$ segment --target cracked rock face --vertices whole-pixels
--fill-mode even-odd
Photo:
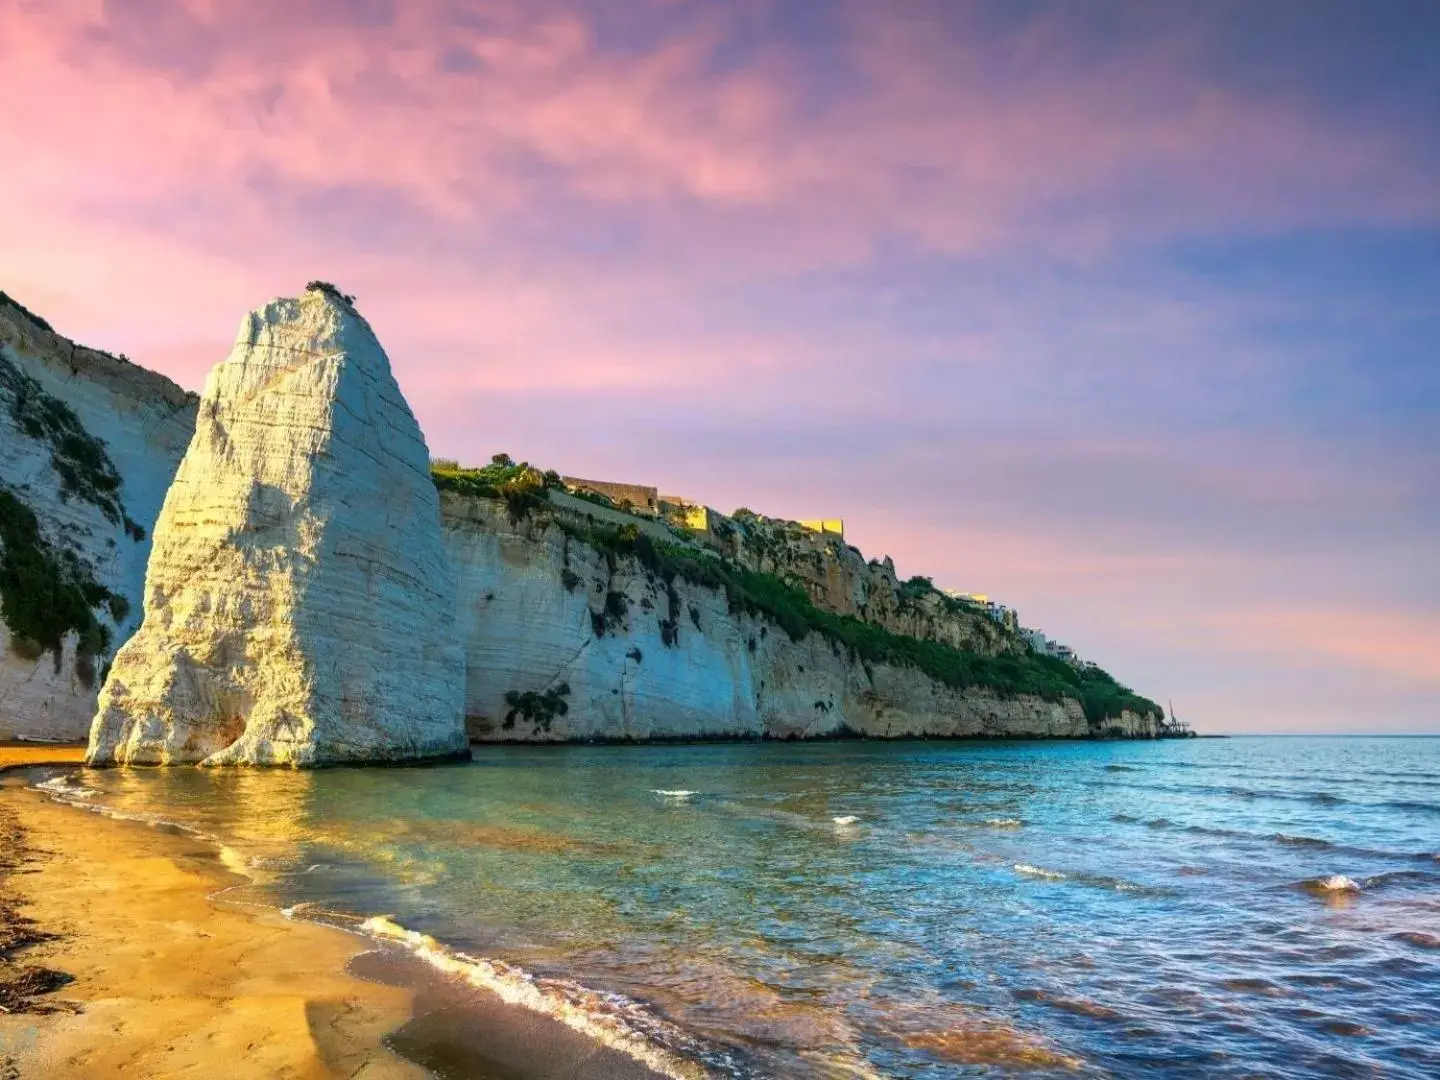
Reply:
[[[312,289],[298,299],[279,299],[246,316],[230,356],[211,372],[199,409],[196,432],[160,512],[147,571],[143,625],[116,657],[92,726],[88,759],[92,764],[310,765],[423,758],[464,753],[464,661],[454,633],[454,583],[444,552],[426,445],[371,328],[346,300]]]

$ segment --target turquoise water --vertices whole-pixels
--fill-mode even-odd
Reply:
[[[1440,738],[1243,738],[1155,743],[843,743],[478,749],[473,764],[431,768],[228,773],[196,770],[84,772],[77,801],[184,826],[219,839],[264,876],[267,895],[307,912],[383,913],[472,960],[503,960],[534,976],[544,998],[594,1012],[599,1028],[654,1042],[676,1076],[693,1066],[718,1076],[930,1078],[1030,1071],[1037,1075],[1268,1077],[1440,1076]],[[481,964],[482,983],[530,977]]]

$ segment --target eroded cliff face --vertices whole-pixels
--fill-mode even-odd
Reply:
[[[795,641],[763,617],[731,612],[724,592],[680,580],[661,582],[635,559],[603,553],[566,530],[551,510],[537,510],[514,518],[502,501],[442,494],[445,545],[455,572],[458,596],[457,629],[466,654],[466,724],[475,740],[627,739],[733,737],[815,737],[849,732],[878,737],[925,736],[1085,737],[1095,733],[1077,700],[1053,702],[1030,696],[1003,698],[984,690],[951,688],[912,668],[861,662],[818,631]],[[1129,714],[1106,722],[1117,734],[1154,735],[1153,719]]]
[[[1013,629],[1006,628],[980,611],[929,587],[912,590],[899,581],[890,559],[868,561],[859,550],[835,535],[808,531],[796,523],[762,516],[738,516],[722,542],[730,558],[753,570],[773,574],[802,588],[820,610],[854,617],[901,635],[939,642],[950,647],[987,656],[1025,653],[1027,646]]]
[[[117,656],[100,698],[87,758],[93,763],[313,764],[431,757],[463,753],[463,664],[452,619],[456,585],[441,544],[436,492],[429,478],[426,444],[368,324],[337,293],[313,288],[298,299],[276,300],[246,317],[229,358],[207,380],[194,436],[159,515],[146,584],[144,623]]]
[[[0,299],[0,548],[7,615],[0,618],[0,738],[78,740],[87,735],[103,675],[117,648],[138,626],[151,533],[167,489],[193,432],[197,398],[167,379],[110,354],[78,346],[8,299]]]

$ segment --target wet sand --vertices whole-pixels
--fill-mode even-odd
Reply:
[[[56,938],[24,949],[22,962],[64,972],[74,981],[31,1001],[53,1013],[0,1015],[0,1077],[7,1068],[23,1077],[326,1077],[342,1075],[381,1080],[424,1077],[427,1073],[384,1047],[383,1035],[411,1020],[412,991],[364,981],[346,972],[346,964],[365,944],[338,930],[288,920],[269,909],[232,907],[209,896],[239,882],[217,864],[213,851],[190,839],[56,805],[11,783],[0,794],[6,809],[13,812],[36,856],[5,885],[34,924]]]
[[[246,904],[247,880],[225,869],[212,845],[190,837],[61,805],[25,787],[23,773],[0,779],[0,814],[13,828],[0,838],[13,851],[26,850],[8,872],[0,866],[0,913],[31,932],[11,956],[10,969],[64,973],[56,988],[0,1005],[0,1080],[111,1077],[357,1078],[376,1080],[440,1076],[488,1080],[649,1080],[656,1074],[552,1020],[451,982],[399,949],[383,948],[334,927],[286,918],[270,907]],[[0,764],[28,764],[6,746]]]
[[[86,748],[85,744],[58,744],[0,741],[0,773],[8,770],[43,764],[78,764],[82,762]]]

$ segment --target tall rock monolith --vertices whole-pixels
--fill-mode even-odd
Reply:
[[[208,377],[193,437],[157,521],[146,578],[143,625],[118,653],[99,700],[86,759],[93,764],[313,765],[407,760],[464,754],[464,663],[454,630],[454,583],[442,544],[436,491],[430,478],[428,448],[373,332],[348,299],[329,286],[313,286],[297,299],[278,299],[246,316],[230,355]]]

